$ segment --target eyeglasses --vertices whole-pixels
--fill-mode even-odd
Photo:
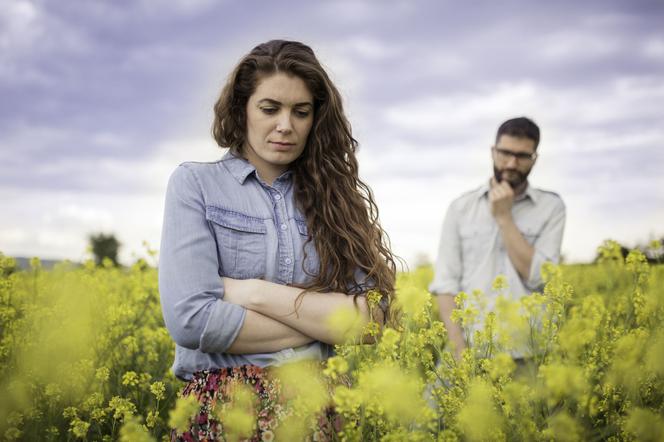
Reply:
[[[513,152],[509,150],[493,147],[492,150],[496,153],[498,158],[503,161],[508,161],[513,157],[518,161],[524,162],[529,161],[533,161],[538,157],[536,152],[531,153],[519,152]]]

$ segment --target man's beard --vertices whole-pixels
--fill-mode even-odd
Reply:
[[[514,189],[518,187],[526,181],[530,171],[523,173],[514,169],[505,169],[499,170],[494,164],[494,175],[496,182],[500,183],[504,180]],[[503,177],[503,172],[509,171],[511,175],[509,179]]]

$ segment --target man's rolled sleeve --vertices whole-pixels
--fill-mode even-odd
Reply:
[[[541,233],[534,243],[534,254],[532,259],[528,281],[525,284],[528,289],[533,291],[540,290],[543,284],[541,273],[541,267],[546,262],[551,262],[557,265],[560,260],[561,246],[565,223],[566,216],[566,212],[564,204],[559,198],[551,217],[544,227]]]
[[[221,278],[215,238],[205,217],[205,204],[202,190],[193,172],[186,165],[181,165],[172,174],[169,181],[166,196],[159,265],[159,288],[163,315],[166,326],[174,340],[179,346],[204,352],[224,352],[233,343],[243,323],[246,311],[243,307],[223,301],[224,289]]]
[[[443,223],[436,262],[434,266],[434,278],[432,282],[429,286],[429,290],[433,295],[448,294],[456,295],[461,289],[462,261],[460,239],[457,226],[458,216],[453,202],[448,209]]]

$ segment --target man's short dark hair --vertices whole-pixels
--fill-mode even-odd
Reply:
[[[501,124],[497,132],[496,139],[496,143],[497,143],[501,135],[505,135],[522,138],[530,139],[534,141],[534,148],[537,149],[540,139],[540,132],[539,128],[531,119],[524,117],[519,117],[508,120]]]

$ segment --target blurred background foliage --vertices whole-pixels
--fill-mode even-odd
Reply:
[[[288,401],[292,416],[281,424],[277,437],[304,437],[320,411],[333,405],[341,420],[340,440],[663,440],[664,423],[664,267],[660,263],[661,242],[651,244],[650,257],[635,249],[625,256],[618,242],[605,242],[593,264],[548,266],[542,270],[547,281],[544,291],[513,301],[499,277],[494,286],[504,295],[495,313],[482,312],[481,293],[459,295],[456,317],[468,325],[484,313],[487,326],[473,338],[475,344],[457,362],[446,349],[446,331],[436,316],[435,300],[425,290],[432,276],[431,266],[421,266],[399,276],[396,306],[400,319],[392,328],[365,327],[365,333],[377,335],[376,345],[360,345],[351,341],[337,347],[337,355],[314,373],[311,365],[279,371],[285,389],[297,392]],[[0,437],[9,440],[168,440],[170,425],[186,425],[195,410],[177,397],[184,384],[170,374],[174,346],[162,321],[157,284],[156,251],[147,249],[152,261],[140,259],[130,266],[121,267],[108,256],[98,264],[92,259],[79,266],[65,261],[46,271],[35,258],[27,270],[20,270],[13,259],[0,255]],[[240,401],[238,408],[229,403],[218,413],[240,437],[255,418]],[[528,348],[526,363],[515,363],[510,353],[524,342]]]

